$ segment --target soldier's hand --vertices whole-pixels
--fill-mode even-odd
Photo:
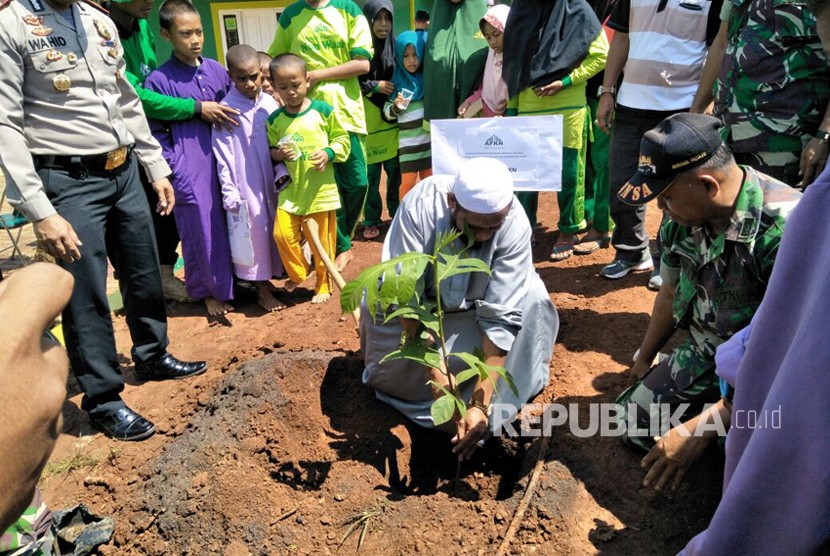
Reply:
[[[641,467],[649,469],[642,483],[644,487],[652,487],[659,492],[671,481],[671,490],[675,491],[681,483],[687,471],[702,455],[709,443],[709,437],[695,436],[680,425],[658,439],[655,445],[641,462]]]
[[[801,184],[804,189],[816,179],[822,172],[826,164],[830,150],[830,146],[816,138],[813,138],[807,143],[802,152],[800,160],[799,174],[802,178]]]
[[[62,429],[61,410],[65,399],[68,365],[65,351],[54,342],[44,340],[42,336],[69,300],[73,285],[73,277],[55,264],[35,263],[17,271],[0,284],[0,376],[0,423],[0,493],[0,530],[5,530],[21,513],[31,499],[41,472]]]
[[[643,378],[650,369],[649,363],[642,363],[638,361],[632,365],[629,371],[629,376],[631,383],[633,383]]]
[[[201,112],[201,118],[217,128],[224,128],[228,131],[232,131],[234,127],[239,125],[238,118],[240,112],[228,106],[216,102],[210,101],[202,103]]]
[[[153,182],[152,187],[157,194],[159,199],[156,209],[157,213],[163,216],[171,214],[175,204],[175,195],[171,184],[168,178],[163,178]]]
[[[71,263],[81,259],[80,247],[83,245],[71,225],[57,213],[34,223],[33,226],[36,237],[48,254],[55,258]]]

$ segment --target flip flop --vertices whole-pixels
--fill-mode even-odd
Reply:
[[[371,240],[376,238],[380,236],[380,231],[378,226],[370,226],[363,229],[362,237],[367,240]]]
[[[558,262],[570,258],[574,250],[574,242],[565,243],[554,245],[552,252],[550,256],[550,260]]]
[[[593,253],[599,250],[608,248],[610,244],[610,239],[608,236],[595,240],[581,241],[574,247],[573,252],[578,255],[585,255]]]

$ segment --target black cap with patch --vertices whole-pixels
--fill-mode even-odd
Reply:
[[[641,141],[638,171],[619,191],[618,196],[623,202],[632,205],[642,205],[654,199],[669,187],[678,175],[703,164],[711,158],[724,142],[719,131],[723,124],[716,118],[702,114],[680,113],[666,118],[654,128],[645,133]]]

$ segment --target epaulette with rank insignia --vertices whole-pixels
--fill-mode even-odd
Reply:
[[[100,4],[92,0],[82,0],[83,3],[95,9],[108,16],[109,16],[110,12]]]

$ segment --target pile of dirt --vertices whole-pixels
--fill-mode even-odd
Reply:
[[[224,554],[230,546],[243,547],[255,554],[325,554],[336,550],[348,528],[344,524],[350,517],[366,513],[378,513],[368,519],[363,549],[370,553],[413,553],[440,540],[436,530],[406,531],[433,519],[440,530],[440,522],[457,520],[459,504],[473,515],[487,516],[492,529],[486,538],[460,539],[467,547],[483,547],[498,536],[497,522],[504,522],[505,512],[496,521],[497,499],[509,500],[518,488],[517,480],[528,468],[528,445],[508,439],[489,443],[485,456],[462,468],[462,476],[456,481],[456,463],[451,456],[448,436],[414,428],[380,404],[360,382],[361,362],[351,354],[333,358],[327,352],[315,351],[298,353],[274,353],[241,366],[220,385],[216,394],[191,417],[184,433],[171,442],[147,470],[142,472],[144,498],[135,504],[132,523],[137,526],[121,548],[149,554]],[[345,544],[357,545],[360,529]]]
[[[321,351],[272,353],[239,366],[219,384],[214,396],[200,398],[199,406],[182,430],[140,474],[129,507],[120,510],[130,524],[121,524],[111,547],[118,554],[328,554],[355,550],[360,541],[362,554],[490,554],[503,537],[526,486],[540,447],[540,440],[501,438],[489,441],[473,460],[458,468],[447,435],[418,428],[378,401],[361,383],[362,362],[352,354],[334,355]],[[573,470],[587,471],[591,463],[560,460],[562,438],[555,437],[551,456],[516,540],[522,554],[535,545],[544,553],[587,553],[603,546],[626,550],[648,548],[618,518],[599,505]]]

